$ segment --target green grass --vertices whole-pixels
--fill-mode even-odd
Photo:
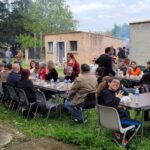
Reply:
[[[98,128],[97,125],[96,113],[94,109],[92,111],[88,117],[88,123],[87,123],[85,128],[84,129],[83,124],[76,124],[72,122],[71,123],[70,117],[67,113],[63,112],[61,118],[53,116],[54,115],[50,116],[50,117],[48,121],[46,121],[45,117],[39,117],[34,120],[33,119],[29,120],[26,119],[22,117],[22,115],[15,114],[14,111],[9,111],[4,108],[4,106],[0,105],[0,120],[1,124],[2,122],[10,124],[15,127],[19,129],[25,134],[29,137],[33,138],[37,138],[46,136],[50,136],[67,143],[71,143],[77,145],[83,150],[119,150],[124,149],[115,145],[111,140],[112,136],[112,132],[109,130],[102,128]],[[143,143],[137,142],[133,140],[129,146],[129,149],[134,150],[148,150],[150,145],[149,140],[150,142],[150,124],[148,124],[146,128],[144,130],[146,134],[144,136]],[[100,133],[98,136],[98,131],[100,131]]]

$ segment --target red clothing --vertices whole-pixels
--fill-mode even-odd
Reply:
[[[133,70],[129,68],[128,71],[128,73],[129,75],[138,76],[141,74],[141,69],[137,67],[138,68],[133,69]]]
[[[39,78],[42,78],[40,79],[45,80],[46,71],[46,67],[42,68],[41,70],[39,70],[38,74]]]

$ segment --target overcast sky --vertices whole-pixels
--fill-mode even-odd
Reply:
[[[150,20],[150,0],[66,0],[67,5],[69,5],[74,16],[74,18],[78,20],[79,22],[78,30],[89,31],[105,31],[109,29],[112,29],[114,24],[123,25],[121,24],[139,21],[143,21]]]

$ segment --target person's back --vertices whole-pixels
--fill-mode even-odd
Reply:
[[[17,83],[21,78],[20,73],[19,75],[20,68],[19,64],[13,64],[12,66],[12,70],[9,74],[6,81],[6,84],[14,87],[18,84]]]
[[[115,73],[112,68],[112,58],[110,57],[111,53],[111,48],[109,47],[108,46],[105,50],[105,54],[100,55],[100,57],[96,60],[96,64],[100,65],[98,66],[100,67],[104,67],[104,69],[105,67],[104,76],[108,76],[106,75],[112,74],[114,77]]]

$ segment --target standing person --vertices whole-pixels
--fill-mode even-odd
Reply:
[[[5,51],[5,59],[6,57],[5,61],[6,59],[6,64],[10,64],[11,63],[12,51],[11,53],[10,49],[7,49],[6,53]]]
[[[118,57],[118,65],[119,67],[120,63],[124,62],[124,61],[126,57],[125,47],[121,48],[119,46],[118,51],[118,55],[117,53]]]
[[[69,80],[67,79],[69,79],[73,82],[80,72],[79,64],[72,53],[68,53],[67,56],[67,63],[65,64],[64,73],[65,75],[65,79]]]
[[[21,66],[22,60],[23,55],[21,49],[18,49],[18,52],[16,56],[18,62]]]
[[[34,75],[35,69],[35,65],[36,63],[33,59],[30,63],[30,74],[31,76]]]
[[[110,74],[114,76],[115,74],[115,73],[112,68],[112,59],[111,54],[112,56],[112,51],[111,47],[107,47],[105,50],[105,54],[100,55],[100,57],[96,60],[96,64],[100,65],[98,66],[100,67],[104,67],[105,68],[104,75],[105,76],[109,75]]]
[[[54,66],[54,65],[53,61],[49,60],[51,61],[48,61],[47,66],[47,74],[45,76],[45,80],[49,80],[54,79],[55,83],[56,82],[58,78],[58,74]]]

